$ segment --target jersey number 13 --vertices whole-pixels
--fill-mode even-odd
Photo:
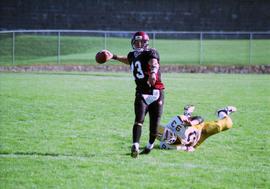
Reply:
[[[133,64],[132,62],[131,66],[131,70],[133,73],[135,68],[135,73],[137,74],[134,74],[135,79],[140,79],[144,78],[144,74],[142,69],[141,62],[139,61],[137,61]]]

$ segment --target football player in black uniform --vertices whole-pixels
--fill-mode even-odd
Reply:
[[[149,113],[150,123],[149,141],[147,145],[141,153],[148,154],[153,148],[155,140],[157,136],[157,129],[160,123],[161,116],[163,112],[164,96],[164,85],[161,80],[160,66],[159,61],[160,60],[159,53],[154,49],[149,47],[149,36],[144,32],[137,32],[132,36],[131,44],[133,51],[129,52],[127,56],[121,56],[113,54],[109,51],[106,52],[110,59],[114,59],[119,61],[125,64],[130,65],[135,80],[136,86],[135,101],[134,103],[135,119],[133,127],[133,143],[131,149],[131,157],[136,158],[139,154],[139,145],[141,134],[142,128],[146,114]]]

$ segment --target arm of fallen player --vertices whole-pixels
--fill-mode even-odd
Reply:
[[[171,145],[167,143],[162,141],[161,143],[160,141],[160,148],[163,149],[179,150],[190,152],[196,151],[195,150],[195,148],[191,146],[179,145]]]

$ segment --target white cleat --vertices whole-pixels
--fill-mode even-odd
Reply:
[[[132,145],[131,150],[131,157],[136,158],[138,157],[139,153],[139,148],[134,145]]]
[[[237,111],[237,108],[233,106],[228,106],[222,109],[219,109],[217,112],[218,117],[222,119],[223,118],[226,116],[230,115],[232,113]]]
[[[191,116],[195,109],[195,106],[193,105],[186,105],[184,108],[184,113],[183,114],[188,117],[192,117]]]
[[[229,114],[237,111],[237,108],[233,106],[227,106],[226,109],[228,113]]]

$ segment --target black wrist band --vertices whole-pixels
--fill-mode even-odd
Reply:
[[[117,59],[117,55],[113,54],[113,55],[112,59],[116,60]]]

